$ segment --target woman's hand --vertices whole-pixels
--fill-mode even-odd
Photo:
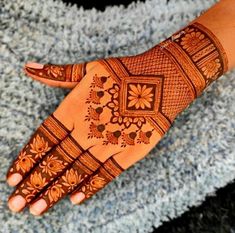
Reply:
[[[112,58],[95,61],[87,64],[60,66],[31,64],[26,66],[25,71],[32,77],[47,84],[54,86],[75,87],[50,117],[46,119],[33,135],[28,144],[24,147],[8,172],[8,183],[17,186],[9,200],[9,207],[14,211],[21,211],[26,205],[30,205],[30,212],[38,216],[46,211],[67,194],[71,194],[71,200],[74,204],[78,204],[92,196],[122,172],[142,158],[154,147],[168,130],[177,115],[184,109],[213,81],[223,74],[227,69],[227,59],[223,49],[219,42],[211,32],[199,23],[190,25],[145,53],[136,56],[119,58]]]

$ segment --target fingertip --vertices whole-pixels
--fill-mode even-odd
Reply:
[[[45,200],[41,198],[41,199],[37,201],[31,205],[30,204],[29,210],[32,215],[37,216],[41,215],[45,210],[47,208],[47,204]]]
[[[15,173],[11,175],[7,178],[7,181],[8,185],[13,187],[20,183],[20,182],[23,178],[21,174],[17,173]]]
[[[82,192],[78,192],[78,193],[73,194],[70,196],[70,200],[74,206],[75,205],[78,204],[84,200],[85,196],[86,195]]]
[[[17,195],[13,197],[8,201],[8,206],[11,211],[14,212],[19,212],[24,208],[26,204],[26,200],[20,195]]]
[[[41,69],[45,66],[42,64],[33,62],[29,62],[25,64],[25,68],[40,69]]]

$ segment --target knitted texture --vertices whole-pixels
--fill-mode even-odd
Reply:
[[[31,60],[43,63],[76,63],[111,56],[122,56],[140,53],[148,49],[184,26],[202,11],[210,7],[216,1],[212,0],[187,0],[171,1],[167,4],[165,0],[148,0],[144,3],[133,3],[128,8],[118,7],[109,7],[103,12],[79,9],[74,6],[65,6],[61,1],[43,0],[23,0],[9,1],[3,0],[0,4],[0,55],[1,59],[0,68],[0,171],[0,219],[1,225],[0,232],[81,232],[151,232],[153,226],[157,227],[163,222],[180,215],[191,206],[200,204],[206,196],[212,194],[216,189],[225,185],[235,179],[235,137],[234,133],[235,121],[235,85],[234,72],[229,73],[215,82],[187,109],[176,119],[173,126],[164,138],[149,155],[126,171],[104,189],[82,205],[73,207],[68,199],[61,202],[51,211],[43,216],[38,218],[31,216],[26,209],[22,214],[12,214],[7,207],[7,199],[12,190],[5,184],[5,175],[10,164],[29,137],[39,125],[56,107],[68,92],[57,88],[47,87],[26,77],[22,71],[24,63]]]

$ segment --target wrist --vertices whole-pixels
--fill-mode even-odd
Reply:
[[[211,31],[220,42],[224,50],[227,55],[228,61],[228,70],[235,68],[235,42],[234,44],[235,38],[235,1],[233,0],[222,0],[216,4],[192,22],[192,23],[196,22],[201,24],[203,25]]]
[[[200,24],[196,22],[194,22],[171,36],[171,37],[160,43],[159,45],[161,49],[172,61],[179,69],[187,82],[187,79],[192,85],[192,90],[195,89],[195,96],[197,96],[212,82],[218,78],[224,73],[228,70],[228,63],[227,56],[224,49],[222,45],[215,35],[207,28]]]

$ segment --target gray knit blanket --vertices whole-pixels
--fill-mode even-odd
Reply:
[[[68,198],[62,201],[42,217],[34,217],[26,210],[20,214],[12,214],[7,207],[7,197],[13,190],[5,184],[5,174],[12,161],[33,132],[46,116],[53,112],[68,91],[57,88],[51,88],[27,78],[21,70],[26,61],[34,61],[44,63],[65,63],[80,62],[104,57],[137,54],[153,46],[179,29],[216,2],[212,0],[172,0],[168,3],[164,0],[148,0],[144,3],[133,3],[127,8],[120,6],[109,7],[103,12],[95,10],[85,10],[72,5],[67,6],[60,1],[46,0],[16,0],[12,1],[0,0],[0,7],[0,232],[31,232],[82,233],[151,232],[153,226],[157,227],[162,223],[178,216],[188,210],[191,206],[198,205],[209,195],[213,194],[217,188],[224,186],[235,178],[235,72],[231,72],[218,80],[199,98],[177,118],[173,126],[164,138],[147,157],[130,168],[114,181],[88,201],[81,205],[73,207]]]

